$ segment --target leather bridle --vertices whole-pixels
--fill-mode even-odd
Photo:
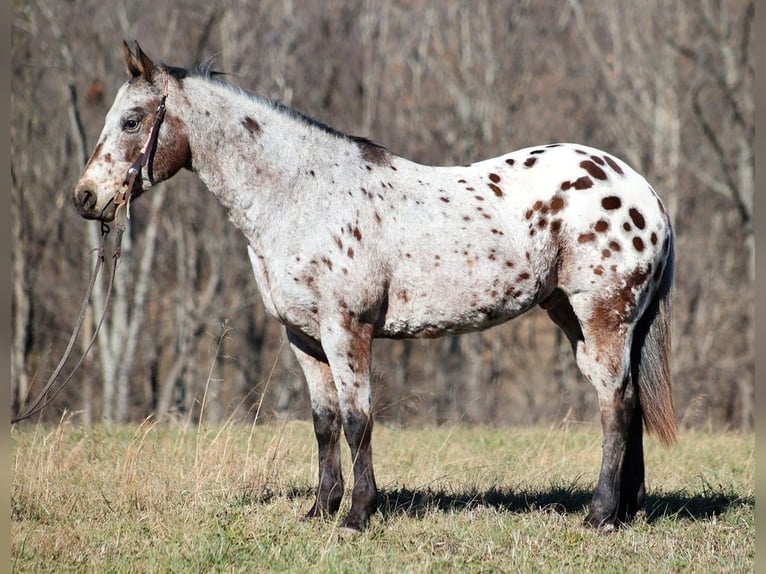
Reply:
[[[152,164],[157,145],[159,130],[164,119],[169,86],[169,78],[166,72],[163,72],[164,78],[164,90],[156,111],[153,124],[145,142],[139,154],[127,171],[121,187],[115,194],[114,201],[117,210],[124,204],[126,208],[126,217],[130,219],[130,204],[136,179],[143,168],[147,167],[147,176],[150,183],[154,184]]]

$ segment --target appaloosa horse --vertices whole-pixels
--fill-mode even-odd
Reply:
[[[318,489],[308,517],[332,515],[338,510],[344,490],[339,444],[342,429],[350,447],[354,476],[351,507],[340,528],[363,531],[376,507],[377,492],[371,452],[371,347],[373,338],[434,337],[488,328],[540,305],[569,338],[580,370],[598,393],[604,437],[601,472],[585,523],[608,531],[631,519],[644,504],[643,424],[668,445],[675,440],[676,425],[670,385],[670,298],[675,244],[668,213],[650,185],[626,163],[604,152],[581,145],[559,143],[535,146],[465,166],[435,167],[413,163],[367,140],[345,135],[284,106],[230,85],[207,68],[185,69],[156,64],[137,46],[123,45],[130,79],[119,89],[96,147],[76,186],[73,200],[82,217],[110,222],[119,206],[185,168],[197,173],[247,239],[250,259],[266,310],[286,326],[288,339],[307,380],[318,447]]]

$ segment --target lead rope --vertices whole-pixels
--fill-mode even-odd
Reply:
[[[116,223],[115,228],[115,234],[114,247],[112,256],[113,260],[102,315],[88,344],[75,366],[66,378],[54,390],[54,384],[59,376],[71,354],[74,344],[78,337],[87,312],[88,304],[97,278],[105,258],[106,246],[106,238],[110,230],[108,225],[101,223],[101,235],[96,264],[93,269],[88,287],[74,328],[65,351],[56,368],[35,400],[20,414],[10,419],[12,424],[28,418],[42,411],[62,390],[78,370],[94,343],[104,320],[109,303],[119,258],[121,254],[121,241],[125,228],[123,223]]]

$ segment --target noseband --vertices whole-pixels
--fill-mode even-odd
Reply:
[[[114,202],[118,209],[124,204],[126,207],[126,216],[130,219],[130,213],[129,209],[135,181],[142,169],[147,166],[147,174],[149,182],[153,184],[153,180],[152,161],[156,150],[158,138],[159,130],[164,118],[166,108],[165,103],[168,95],[169,81],[168,75],[164,72],[164,88],[162,96],[156,112],[153,124],[145,142],[138,156],[127,171],[121,187],[116,193],[114,198]]]

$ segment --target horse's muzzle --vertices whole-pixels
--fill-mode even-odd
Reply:
[[[111,221],[114,217],[114,206],[111,200],[104,205],[99,206],[99,197],[97,192],[94,187],[86,182],[81,182],[76,187],[72,197],[75,206],[81,216],[86,219],[94,219],[104,221]]]

